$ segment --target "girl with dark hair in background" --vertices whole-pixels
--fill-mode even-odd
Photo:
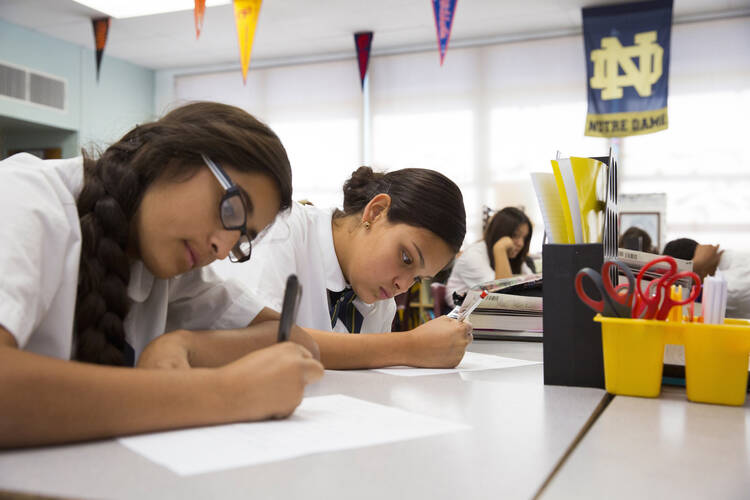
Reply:
[[[0,260],[3,277],[0,290],[0,447],[48,444],[199,425],[287,416],[300,402],[305,384],[322,376],[322,368],[307,348],[288,342],[245,355],[275,342],[275,313],[265,310],[240,284],[221,281],[204,265],[227,256],[242,262],[250,257],[251,242],[291,201],[291,172],[284,148],[272,131],[241,109],[214,103],[195,103],[176,109],[158,121],[135,127],[96,160],[87,157],[44,161],[23,153],[0,162]],[[186,370],[131,369],[137,360],[140,366],[171,368],[206,367]],[[315,343],[299,330],[295,338],[315,351]]]
[[[529,274],[535,272],[527,263],[530,242],[532,235],[532,225],[525,213],[516,207],[505,207],[492,217],[485,228],[483,239],[471,244],[464,250],[456,261],[446,285],[447,300],[453,306],[453,293],[463,294],[473,285],[487,281],[510,277],[515,274]]]
[[[631,226],[621,234],[618,243],[618,247],[620,248],[636,250],[651,253],[658,253],[658,249],[652,246],[652,241],[650,235],[644,230],[635,226]]]
[[[423,367],[454,367],[460,362],[471,339],[471,325],[446,317],[437,318],[407,332],[390,332],[396,311],[394,296],[407,292],[414,282],[433,276],[450,263],[461,245],[465,234],[465,213],[461,192],[455,184],[440,173],[426,169],[406,169],[378,174],[368,167],[360,167],[344,185],[344,210],[322,210],[313,206],[293,205],[289,215],[275,223],[271,236],[256,249],[257,265],[243,269],[252,288],[263,288],[269,307],[278,310],[281,306],[285,280],[290,273],[298,274],[303,291],[296,324],[308,331],[318,344],[324,366],[331,369],[368,368],[399,365]],[[349,333],[378,333],[374,335],[353,335]]]

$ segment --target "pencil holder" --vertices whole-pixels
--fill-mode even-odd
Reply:
[[[666,332],[663,321],[606,317],[598,315],[594,319],[602,324],[602,343],[604,366],[605,389],[613,394],[648,397],[659,397],[661,386]]]
[[[750,352],[750,321],[727,319],[723,325],[607,317],[597,316],[593,319],[601,324],[604,365],[605,388],[610,393],[629,396],[656,397],[660,394],[663,366],[664,345],[669,344],[681,344],[685,346],[686,393],[689,401],[729,405],[744,405],[748,378],[748,356]]]
[[[603,260],[603,244],[577,244],[573,245],[553,244],[544,244],[543,249],[543,302],[544,306],[543,325],[543,352],[544,384],[555,385],[604,388],[604,377],[602,357],[601,330],[600,326],[592,321],[595,313],[579,299],[575,291],[575,276],[579,269],[586,267],[601,268]],[[595,294],[596,290],[587,290],[588,294]]]
[[[748,374],[748,355],[750,351],[750,322],[741,320],[727,319],[723,325],[689,323],[684,330],[686,388],[688,400],[699,402],[732,405],[743,405],[746,397]]]

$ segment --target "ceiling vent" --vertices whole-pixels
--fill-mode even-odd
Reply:
[[[66,83],[64,79],[44,75],[34,71],[0,62],[0,95],[64,111],[66,107]]]

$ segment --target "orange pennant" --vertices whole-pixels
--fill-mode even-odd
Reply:
[[[110,17],[104,17],[102,18],[98,18],[92,19],[95,41],[96,65],[96,77],[98,83],[99,77],[102,58],[104,50],[106,45],[110,23]]]
[[[255,31],[262,0],[234,0],[235,17],[237,29],[243,77],[243,83],[246,83],[246,78],[250,60]]]
[[[195,0],[194,15],[195,21],[196,35],[196,39],[198,39],[203,26],[203,23],[205,11],[205,7],[206,0]]]

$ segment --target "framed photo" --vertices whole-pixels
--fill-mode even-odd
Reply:
[[[652,246],[656,246],[660,244],[661,240],[661,214],[658,212],[620,212],[619,217],[619,225],[621,234],[631,227],[636,227],[641,229],[647,233],[651,238]],[[649,252],[652,250],[644,248],[641,250]]]

